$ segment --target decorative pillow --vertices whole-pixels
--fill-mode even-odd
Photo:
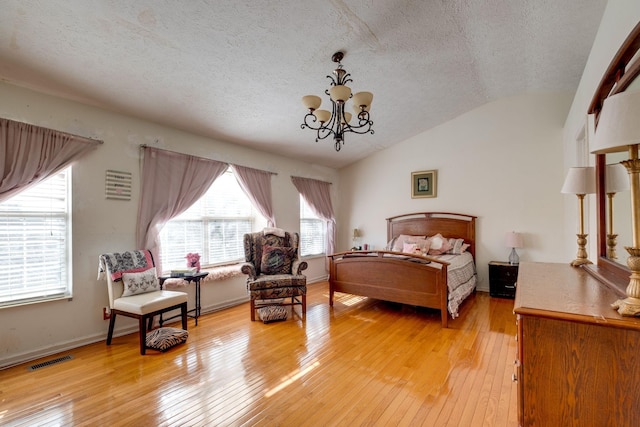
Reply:
[[[426,236],[422,236],[404,235],[400,234],[396,239],[393,245],[392,250],[398,252],[402,252],[404,243],[415,243],[419,248],[423,249],[426,245],[427,241]]]
[[[188,335],[188,331],[171,327],[163,327],[150,331],[146,337],[146,344],[147,348],[151,348],[163,352],[174,346],[186,342]]]
[[[285,307],[276,305],[269,306],[265,306],[257,310],[260,318],[265,324],[268,323],[285,320],[287,319],[287,311]]]
[[[406,253],[413,254],[417,251],[415,250],[419,250],[417,245],[414,243],[404,243],[402,252]]]
[[[459,255],[463,253],[466,248],[464,249],[463,250],[464,243],[464,239],[458,238],[450,238],[452,239],[448,239],[449,244],[452,248],[447,252],[455,255]],[[467,247],[469,246],[468,244]]]
[[[283,274],[291,274],[292,263],[295,255],[295,249],[291,247],[280,247],[265,245],[263,248],[263,252],[261,260],[261,272],[268,275]]]
[[[388,242],[385,248],[385,250],[389,251],[393,251],[394,246],[397,239],[397,237],[394,237]]]
[[[157,276],[155,266],[145,271],[129,273],[125,272],[122,275],[122,279],[124,286],[124,291],[122,295],[123,297],[161,290]]]
[[[430,247],[428,253],[430,255],[439,255],[447,253],[451,249],[451,245],[450,245],[448,240],[444,238],[441,234],[436,234],[436,235],[429,237]]]

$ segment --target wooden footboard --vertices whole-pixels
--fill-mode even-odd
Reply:
[[[369,297],[382,300],[441,310],[442,327],[448,327],[447,296],[447,262],[425,257],[385,251],[360,251],[338,253],[330,256],[330,305],[333,306],[334,291]],[[414,262],[409,259],[419,260],[423,262]],[[423,261],[430,261],[426,265]]]

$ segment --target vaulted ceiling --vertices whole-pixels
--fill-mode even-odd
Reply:
[[[169,1],[147,0],[0,0],[0,79],[10,83],[218,139],[338,169],[431,128],[488,102],[524,93],[576,90],[606,4],[606,0],[289,0]],[[306,94],[322,95],[324,108],[328,108],[327,77],[335,67],[330,55],[339,50],[346,52],[342,64],[351,75],[353,92],[366,90],[375,93],[371,110],[375,135],[347,135],[341,152],[335,153],[332,141],[315,142],[314,132],[300,128],[305,111],[299,99]]]

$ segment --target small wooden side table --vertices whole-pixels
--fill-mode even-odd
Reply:
[[[208,272],[199,272],[189,276],[177,277],[173,277],[169,275],[162,276],[158,276],[160,287],[162,290],[165,280],[174,279],[184,280],[190,283],[193,282],[195,285],[195,308],[187,311],[187,316],[195,319],[195,325],[198,326],[198,318],[201,314],[201,285],[201,280],[208,275]],[[163,323],[174,318],[180,317],[180,315],[173,316],[164,320],[161,313],[159,323],[162,328]]]

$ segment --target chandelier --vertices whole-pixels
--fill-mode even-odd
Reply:
[[[324,92],[331,97],[332,111],[318,109],[322,101],[320,97],[313,95],[304,96],[301,101],[308,110],[301,125],[302,129],[308,128],[317,131],[316,142],[332,135],[336,151],[339,151],[344,143],[344,134],[350,132],[361,134],[369,133],[374,134],[372,127],[373,123],[370,119],[369,112],[373,96],[372,92],[359,92],[352,95],[351,88],[345,85],[353,80],[343,67],[341,61],[344,56],[344,52],[335,52],[332,57],[333,62],[338,63],[338,67],[333,72],[333,76],[327,76],[331,81],[331,87]],[[345,111],[345,105],[349,99],[353,99],[353,109],[357,118],[351,124],[352,114]]]

